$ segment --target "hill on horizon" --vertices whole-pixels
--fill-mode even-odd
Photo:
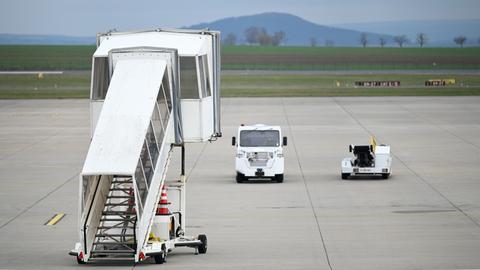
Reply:
[[[224,39],[229,33],[233,33],[237,39],[237,44],[246,44],[245,34],[245,30],[252,26],[265,28],[271,36],[274,32],[283,31],[287,35],[282,45],[297,46],[310,46],[310,42],[311,38],[316,38],[317,42],[317,46],[324,46],[327,42],[334,46],[361,46],[360,39],[361,31],[352,30],[315,24],[297,16],[285,13],[270,12],[253,15],[225,18],[209,23],[202,23],[186,27],[184,28],[203,29],[207,28],[221,31]],[[392,44],[392,36],[387,34],[382,34],[367,32],[368,44],[378,46],[380,36],[386,38],[389,43]]]
[[[360,47],[360,37],[362,33],[367,33],[368,47],[379,47],[379,37],[385,38],[387,47],[397,47],[392,38],[397,35],[405,35],[411,40],[404,45],[408,47],[418,47],[415,41],[416,35],[420,32],[426,33],[428,38],[427,47],[456,47],[453,41],[453,37],[464,34],[467,38],[466,46],[480,46],[480,20],[454,20],[379,22],[340,24],[330,26],[317,24],[291,14],[274,12],[269,12],[253,15],[225,18],[211,22],[197,24],[182,28],[221,30],[223,39],[232,33],[236,36],[238,45],[247,44],[245,36],[245,30],[252,26],[265,28],[270,36],[279,31],[285,32],[285,38],[281,45],[292,46],[310,46],[312,37],[316,39],[318,46]],[[0,44],[7,45],[95,45],[96,36],[82,37],[59,35],[46,35],[10,34],[0,33]],[[121,31],[129,31],[135,29],[121,29]]]

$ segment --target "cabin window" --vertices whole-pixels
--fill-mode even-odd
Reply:
[[[92,92],[92,100],[104,100],[106,96],[108,89],[110,81],[109,71],[108,58],[106,57],[94,57],[94,64]]]
[[[168,110],[171,111],[172,109],[172,104],[171,91],[171,87],[168,79],[168,75],[169,74],[165,73],[162,82],[163,89],[164,91],[164,95],[166,99]],[[160,92],[159,95],[161,94]]]
[[[161,147],[162,141],[163,143],[164,129],[161,120],[158,105],[159,104],[155,104],[155,107],[153,111],[152,117],[152,121],[154,133],[158,144],[158,148],[160,149]]]
[[[193,55],[189,57],[180,57],[180,77],[181,99],[199,99],[199,93],[197,75],[196,63],[196,59]]]
[[[200,80],[200,84],[202,88],[202,98],[208,97],[212,95],[211,94],[210,83],[209,78],[208,59],[206,55],[203,55],[199,57],[199,64]]]

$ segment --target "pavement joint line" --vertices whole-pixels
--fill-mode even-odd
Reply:
[[[401,158],[392,151],[392,155],[406,168],[418,179],[420,180],[441,197],[445,200],[455,209],[462,214],[479,228],[480,228],[480,223],[473,218],[465,212],[442,193],[423,177],[419,174],[412,168],[405,163]],[[361,128],[372,136],[375,135],[366,127],[349,111],[342,105],[340,103],[337,99],[333,98],[334,102],[345,112],[354,120],[355,120]]]
[[[61,71],[50,71],[44,70],[46,71],[39,70],[41,71],[0,71],[0,75],[34,75],[42,73],[40,74],[51,75],[61,75],[65,72]]]
[[[294,137],[286,109],[284,98],[281,99],[282,102],[282,106],[285,117],[290,134],[293,147],[296,157],[305,189],[309,202],[312,213],[314,217],[322,244],[325,255],[329,269],[333,270],[330,260],[324,237],[322,231],[317,214],[316,213],[315,208],[313,204],[311,196],[305,176],[303,170],[298,153],[297,147],[296,146]]]
[[[204,143],[204,144],[202,147],[202,148],[197,156],[193,165],[192,166],[191,170],[190,170],[185,178],[185,182],[189,182],[187,181],[189,180],[191,175],[196,167],[200,158],[203,154],[206,148],[207,144],[208,143]],[[134,264],[131,269],[135,269],[138,263],[134,263]],[[222,114],[224,111],[225,105],[224,107],[223,105],[222,110]]]
[[[0,160],[4,160],[12,157],[36,145],[44,142],[51,138],[52,138],[58,135],[58,132],[52,135],[49,135],[42,139],[38,141],[31,143],[24,147],[8,155],[7,155],[0,157]]]
[[[61,188],[74,179],[78,176],[78,173],[76,173],[76,174],[72,176],[55,188],[36,201],[20,212],[15,216],[0,226],[0,229],[2,229],[13,221],[27,212],[32,208],[42,201]]]
[[[196,167],[199,160],[206,148],[207,143],[205,141],[203,146],[201,150],[197,156],[193,165],[192,166],[191,170],[188,173],[185,179],[185,182],[189,182],[187,181],[189,180],[191,175]],[[225,111],[225,106],[222,106],[221,112],[221,116]],[[210,141],[209,143],[211,143]]]
[[[44,225],[49,226],[53,226],[55,225],[65,217],[65,214],[63,213],[58,213],[60,214],[56,214],[45,223],[44,224]]]
[[[191,169],[188,173],[185,179],[185,182],[189,182],[187,181],[191,178],[190,177],[197,165],[199,160],[203,153],[206,147],[207,143],[203,143],[205,144],[202,147],[202,148],[197,156]]]
[[[447,129],[442,127],[436,123],[421,115],[405,107],[400,104],[394,102],[390,100],[389,101],[389,102],[394,104],[404,110],[414,115],[422,120],[427,123],[439,129],[448,133],[457,138],[465,143],[469,144],[480,150],[480,146],[477,145],[467,140],[453,132]]]

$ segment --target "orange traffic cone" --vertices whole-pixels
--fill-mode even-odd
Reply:
[[[167,206],[169,204],[167,200],[167,194],[166,185],[163,185],[161,193],[161,195],[158,208],[157,209],[157,214],[160,215],[170,215],[170,212]]]

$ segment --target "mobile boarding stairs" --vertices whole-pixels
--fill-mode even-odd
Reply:
[[[219,33],[211,31],[165,30],[160,29],[151,31],[101,34],[97,39],[97,49],[93,57],[91,96],[91,113],[92,133],[91,142],[79,180],[79,241],[70,252],[80,264],[104,260],[129,260],[137,262],[153,257],[157,263],[165,262],[167,254],[175,248],[182,246],[195,248],[197,253],[206,253],[208,240],[204,234],[194,238],[185,236],[186,219],[185,214],[185,142],[203,142],[221,136],[220,125],[220,104],[219,81],[220,60]],[[166,181],[166,175],[174,149],[181,149],[182,165],[179,179]]]

